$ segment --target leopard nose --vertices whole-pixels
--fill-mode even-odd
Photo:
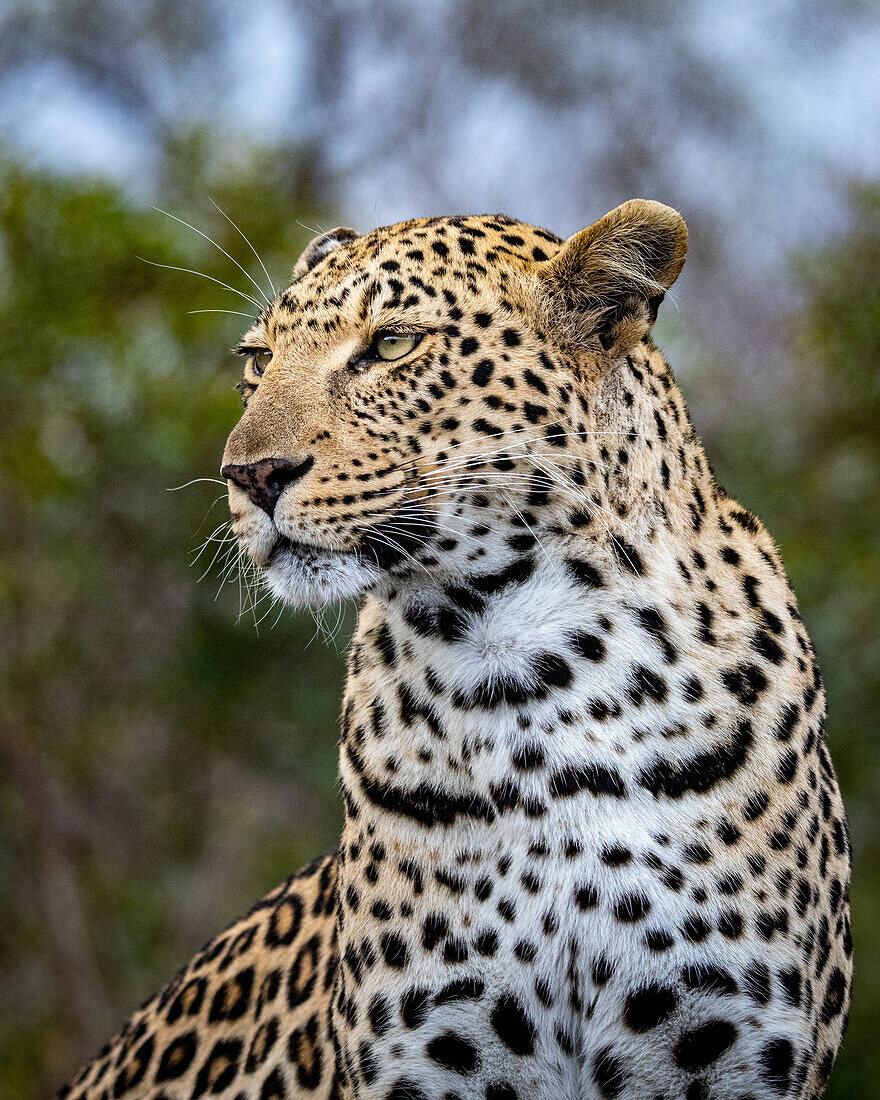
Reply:
[[[271,517],[281,494],[288,485],[295,483],[307,474],[314,464],[314,457],[310,455],[299,461],[294,461],[283,458],[266,458],[253,463],[240,465],[228,464],[221,468],[221,476],[233,481],[246,493],[252,502],[263,510]]]

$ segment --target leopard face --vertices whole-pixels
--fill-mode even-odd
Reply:
[[[598,527],[605,504],[594,504],[607,480],[607,435],[635,430],[640,411],[628,393],[607,385],[610,367],[647,337],[659,303],[684,263],[686,232],[679,214],[657,204],[633,200],[566,242],[541,229],[500,216],[434,218],[407,222],[361,236],[337,229],[313,241],[299,260],[292,283],[269,305],[237,349],[244,355],[243,416],[226,443],[222,471],[228,478],[233,528],[274,595],[291,604],[315,604],[418,584],[454,582],[476,559],[501,560],[512,537],[506,519],[519,515],[521,534],[529,532],[528,512],[546,500],[548,483],[563,486],[550,507],[570,510],[574,500]],[[636,497],[612,505],[637,514]]]

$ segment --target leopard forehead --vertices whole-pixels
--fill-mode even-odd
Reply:
[[[512,308],[516,295],[516,274],[555,255],[563,241],[546,230],[498,214],[415,219],[376,229],[364,235],[333,240],[331,234],[326,234],[311,266],[296,278],[264,312],[259,325],[269,340],[307,338],[310,344],[333,338],[348,320],[365,322],[379,308],[404,314],[425,308],[431,317],[441,313],[454,321],[461,317],[460,305],[465,299],[485,297],[487,290],[502,298],[502,304]]]

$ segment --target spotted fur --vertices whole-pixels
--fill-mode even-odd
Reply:
[[[346,816],[339,850],[288,881],[203,951],[127,1025],[65,1093],[69,1098],[334,1097],[421,1100],[560,1098],[750,1100],[821,1096],[845,1026],[851,979],[848,827],[825,741],[822,678],[777,551],[761,524],[717,486],[678,389],[649,332],[662,298],[684,264],[685,223],[666,206],[629,202],[569,241],[502,216],[420,219],[361,235],[335,230],[309,245],[286,288],[245,338],[244,411],[224,454],[235,531],[275,595],[292,604],[361,599],[345,694],[340,757]],[[370,350],[379,331],[411,332],[418,342],[400,361],[383,362]]]

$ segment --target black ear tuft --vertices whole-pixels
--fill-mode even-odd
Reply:
[[[645,200],[632,200],[616,208],[593,225],[570,238],[553,258],[540,265],[539,276],[543,285],[549,319],[559,321],[579,342],[594,339],[607,351],[623,354],[649,331],[667,289],[674,283],[684,264],[687,247],[687,229],[680,214],[668,206]]]
[[[299,258],[293,270],[292,278],[294,282],[303,276],[314,267],[328,254],[344,242],[357,238],[359,234],[352,229],[344,227],[337,227],[314,238],[305,248]]]

